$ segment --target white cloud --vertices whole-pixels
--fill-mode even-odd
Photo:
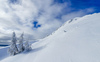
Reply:
[[[81,17],[89,13],[91,13],[95,10],[92,8],[87,8],[87,9],[76,11],[72,12],[62,16],[62,20],[64,21],[75,18],[76,17]]]
[[[51,33],[64,23],[66,21],[69,19],[71,19],[77,16],[82,16],[90,12],[93,12],[93,9],[91,8],[86,9],[75,12],[73,12],[62,15],[62,18],[61,19],[57,19],[56,17],[61,14],[62,14],[65,7],[67,7],[68,10],[67,11],[67,12],[71,10],[72,9],[68,6],[67,6],[68,4],[69,3],[59,4],[55,3],[54,5],[53,0],[19,0],[19,3],[9,3],[10,0],[0,0],[0,38],[7,36],[6,37],[5,39],[11,37],[12,32],[15,31],[17,34],[18,37],[23,31],[27,37],[31,37],[31,39],[37,39],[42,38]],[[41,24],[41,27],[37,29],[36,28],[32,28],[33,26],[32,22],[34,21],[38,21],[39,24]]]

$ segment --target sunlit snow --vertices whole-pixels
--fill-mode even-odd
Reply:
[[[20,54],[13,56],[8,56],[6,49],[8,48],[8,47],[0,49],[0,59],[3,59],[1,60],[0,61],[1,62],[100,62],[100,13],[96,13],[98,14],[89,15],[83,16],[85,17],[75,18],[71,20],[69,20],[62,26],[57,30],[50,35],[48,36],[43,39],[41,39],[31,45],[32,49],[32,51],[25,53],[24,52]]]

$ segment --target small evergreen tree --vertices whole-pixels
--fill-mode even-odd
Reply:
[[[31,46],[29,45],[28,40],[25,42],[25,51],[29,51],[32,50]]]
[[[8,50],[9,54],[12,55],[16,55],[18,53],[18,49],[16,43],[17,41],[15,32],[13,32],[13,34],[11,44],[9,49]]]
[[[23,52],[24,51],[23,40],[23,34],[24,36],[23,32],[20,37],[19,42],[18,48],[19,52]]]

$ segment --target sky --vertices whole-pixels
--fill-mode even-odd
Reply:
[[[27,39],[40,39],[45,37],[49,35],[56,30],[61,26],[68,20],[72,19],[76,17],[81,17],[85,15],[96,13],[99,13],[100,11],[100,3],[99,5],[100,0],[0,0],[0,42],[2,41],[6,41],[11,39],[13,30],[16,34],[17,38],[19,38],[22,32],[23,33],[24,31],[24,38]]]

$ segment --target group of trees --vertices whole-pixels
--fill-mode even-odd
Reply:
[[[24,44],[23,40],[24,42],[23,35],[25,34],[21,34],[20,39],[19,37],[19,42],[18,44],[15,32],[13,32],[11,44],[8,50],[9,54],[13,56],[14,55],[15,55],[24,51],[30,51],[31,49],[30,44],[29,46],[28,39]]]

